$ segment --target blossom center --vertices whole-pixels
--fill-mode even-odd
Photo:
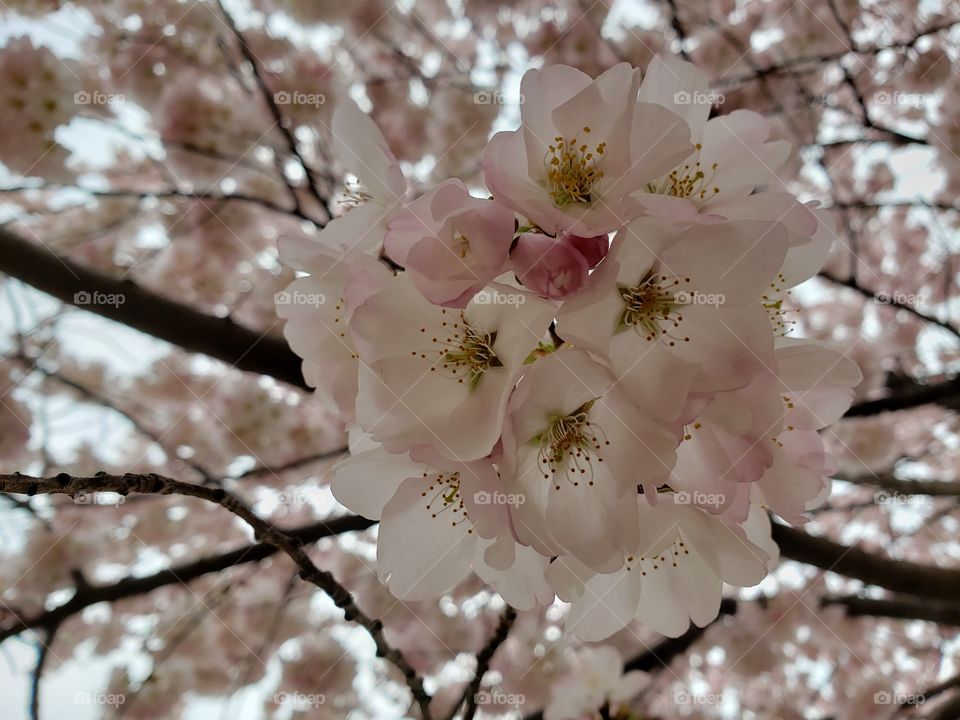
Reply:
[[[678,279],[658,273],[649,273],[637,286],[629,286],[618,284],[617,288],[624,305],[617,323],[617,332],[632,328],[639,334],[643,334],[646,340],[651,341],[665,336],[669,337],[668,343],[672,348],[678,339],[689,343],[689,337],[675,338],[669,334],[670,330],[678,328],[683,320],[683,316],[679,309],[686,301],[687,293],[681,289],[682,285],[690,282],[690,278]]]
[[[493,347],[497,337],[497,331],[487,333],[480,329],[474,328],[467,320],[464,314],[461,310],[457,321],[442,320],[441,326],[453,332],[445,337],[433,336],[432,342],[441,347],[435,351],[440,355],[440,362],[430,368],[430,372],[436,372],[438,367],[450,377],[455,378],[461,384],[467,383],[472,391],[476,388],[484,374],[490,369],[504,367]],[[428,357],[427,352],[411,351],[412,356]],[[447,316],[448,310],[444,308],[441,312],[443,316]],[[427,333],[427,328],[422,326],[421,333]]]
[[[702,201],[719,194],[720,188],[712,184],[718,168],[718,163],[711,163],[709,177],[703,168],[701,163],[698,159],[692,163],[687,163],[677,167],[659,181],[648,183],[646,189],[650,193]],[[695,157],[699,158],[701,145],[697,143]]]
[[[604,173],[598,166],[606,151],[606,143],[602,142],[598,144],[591,150],[588,144],[580,142],[577,137],[565,138],[559,135],[554,138],[554,143],[548,146],[548,151],[545,160],[547,175],[546,182],[548,191],[556,207],[561,208],[574,204],[590,204],[593,200],[593,188],[603,177]],[[590,134],[590,127],[583,127],[584,134]]]
[[[454,235],[452,243],[452,250],[458,255],[460,259],[465,259],[469,253],[471,247],[469,239],[458,230]]]
[[[468,516],[460,491],[461,485],[461,480],[459,471],[450,473],[438,473],[425,490],[421,492],[421,497],[430,497],[425,509],[430,510],[432,519],[447,513],[453,527],[467,520]],[[429,473],[424,471],[423,475],[425,479],[429,477]]]
[[[560,489],[557,479],[558,474],[565,476],[574,486],[578,486],[581,477],[587,475],[588,484],[593,486],[593,458],[599,463],[604,461],[599,455],[599,451],[610,444],[601,428],[589,420],[589,412],[596,401],[592,399],[569,414],[552,416],[545,430],[532,438],[529,443],[538,446],[537,463],[545,479],[551,479],[556,490]]]

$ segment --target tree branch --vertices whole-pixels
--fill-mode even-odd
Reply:
[[[960,570],[920,564],[879,556],[855,546],[846,546],[775,522],[772,527],[772,535],[784,557],[893,591],[910,595],[955,602],[960,595]]]
[[[201,499],[221,506],[246,522],[253,530],[256,538],[273,545],[290,557],[300,567],[300,577],[324,591],[343,612],[347,621],[356,623],[365,629],[375,642],[378,656],[387,660],[401,671],[425,720],[430,720],[429,702],[431,697],[425,691],[422,680],[401,652],[390,646],[384,637],[382,621],[367,616],[356,604],[351,593],[328,572],[317,567],[303,549],[302,544],[256,514],[236,496],[222,489],[190,484],[155,474],[137,474],[111,475],[103,473],[92,477],[78,477],[62,473],[54,477],[39,478],[16,473],[12,475],[0,475],[0,492],[25,494],[31,496],[38,494],[64,494],[75,498],[78,494],[104,492],[150,494],[173,494]]]
[[[898,310],[902,310],[927,323],[942,327],[960,340],[960,330],[949,322],[926,314],[918,310],[910,304],[896,300],[896,294],[891,294],[886,291],[873,291],[862,286],[853,278],[840,278],[826,271],[822,271],[817,275],[835,284],[854,290],[866,298]]]
[[[284,340],[260,333],[237,324],[228,318],[217,318],[163,297],[126,280],[119,280],[90,269],[8,231],[0,227],[0,272],[16,278],[54,297],[178,346],[188,351],[206,354],[240,370],[266,375],[300,388],[308,389],[302,377],[300,360],[289,348]],[[95,292],[123,297],[123,303],[78,305],[78,296],[83,293],[89,294]]]
[[[820,599],[820,607],[835,605],[843,606],[846,610],[846,615],[850,617],[873,616],[909,620],[923,620],[945,625],[960,626],[960,604],[940,602],[912,597],[895,597],[878,599],[858,596],[825,596]]]
[[[278,553],[278,548],[268,543],[252,543],[224,553],[203,558],[171,567],[146,576],[128,577],[108,585],[83,584],[67,602],[33,617],[17,616],[15,622],[0,627],[0,643],[13,636],[27,630],[61,623],[89,607],[103,602],[111,603],[150,593],[159,588],[178,584],[186,587],[191,582],[205,575],[219,572],[245,564],[259,562]],[[321,539],[345,533],[365,530],[377,523],[355,515],[348,515],[302,526],[286,532],[290,538],[303,545],[313,543]]]
[[[465,708],[462,720],[472,720],[477,711],[477,696],[483,677],[486,673],[496,652],[506,639],[518,615],[513,607],[507,606],[502,615],[497,627],[487,643],[476,656],[477,662],[477,667],[473,678],[464,690],[462,695],[451,711],[448,720],[453,720],[459,708],[465,703]]]

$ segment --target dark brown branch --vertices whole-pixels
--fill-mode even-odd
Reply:
[[[926,720],[957,720],[960,716],[960,692],[958,692],[926,716]]]
[[[926,314],[918,310],[910,304],[897,301],[894,295],[890,295],[885,291],[873,291],[860,285],[855,279],[851,278],[842,279],[826,271],[822,271],[817,275],[837,285],[851,289],[865,297],[879,303],[882,296],[882,303],[897,310],[902,310],[925,322],[938,326],[948,331],[956,337],[960,339],[960,331],[955,326],[948,322]]]
[[[928,404],[936,404],[949,409],[960,409],[960,377],[929,384],[925,384],[915,381],[910,385],[882,398],[858,402],[851,406],[844,417],[858,417],[871,416],[886,412],[912,409]]]
[[[110,603],[144,595],[163,587],[175,585],[187,586],[191,582],[205,575],[222,572],[233,567],[258,562],[277,554],[278,549],[269,543],[252,543],[224,553],[203,558],[171,567],[146,576],[128,577],[108,585],[83,584],[66,603],[31,617],[18,615],[14,622],[0,626],[0,643],[13,636],[27,630],[61,623],[78,614],[88,607],[101,603]],[[366,530],[376,522],[354,515],[348,515],[302,526],[286,532],[289,537],[303,545],[310,544],[324,538],[350,532]]]
[[[779,546],[783,557],[810,565],[899,593],[953,602],[960,596],[960,569],[956,569],[915,563],[883,557],[854,546],[847,546],[774,522],[772,536]]]
[[[202,353],[242,370],[270,376],[278,380],[306,389],[300,368],[301,362],[283,340],[245,328],[229,319],[210,316],[183,304],[172,301],[126,280],[118,280],[83,266],[0,227],[0,272],[16,278],[66,303],[75,304],[78,294],[95,292],[123,297],[123,302],[114,304],[101,303],[78,306],[190,351]]]
[[[904,40],[873,46],[861,46],[854,50],[846,49],[837,52],[814,55],[803,55],[786,59],[777,64],[761,68],[754,72],[727,78],[721,78],[712,85],[718,88],[734,86],[759,79],[771,75],[778,75],[787,73],[800,66],[811,65],[825,65],[840,60],[852,52],[861,55],[876,55],[891,50],[902,50],[912,48],[920,39],[954,28],[960,21],[956,19],[952,19],[931,26]]]
[[[897,478],[888,473],[875,476],[838,476],[834,479],[858,485],[874,486],[893,494],[906,495],[925,495],[935,497],[951,497],[960,496],[960,481],[935,481],[909,480]]]
[[[40,192],[62,190],[72,190],[84,193],[92,197],[141,199],[152,198],[218,202],[234,201],[257,205],[277,213],[292,215],[321,227],[323,224],[303,213],[299,207],[286,208],[266,198],[238,193],[227,194],[207,191],[189,191],[172,188],[160,190],[113,189],[99,190],[71,185],[64,185],[45,182],[40,185],[22,185],[0,188],[1,194],[36,191]]]
[[[30,720],[40,720],[40,694],[42,677],[51,648],[59,628],[59,624],[50,624],[47,629],[42,640],[38,639],[39,644],[37,660],[31,679],[29,706]]]
[[[625,662],[623,672],[640,671],[651,673],[668,667],[674,658],[679,657],[693,646],[705,633],[712,623],[704,627],[693,625],[683,634],[675,638],[665,638],[653,646]],[[737,614],[738,601],[726,598],[721,601],[718,617]],[[526,716],[523,720],[543,720],[543,712],[536,712]]]
[[[430,720],[429,702],[431,697],[425,691],[422,680],[401,652],[390,646],[384,637],[382,621],[370,617],[359,608],[350,592],[335,579],[332,574],[317,567],[304,550],[302,544],[256,514],[236,496],[222,489],[186,483],[156,474],[137,474],[111,475],[103,473],[90,477],[71,476],[64,473],[47,479],[17,474],[0,476],[0,492],[24,494],[30,496],[38,494],[62,494],[74,497],[85,493],[114,492],[125,496],[130,493],[144,494],[176,495],[196,498],[219,505],[246,522],[254,532],[256,538],[275,546],[293,560],[300,569],[300,577],[324,591],[344,614],[345,619],[363,627],[375,642],[377,655],[391,663],[401,671],[425,720]]]
[[[872,616],[908,620],[923,620],[945,625],[960,626],[960,604],[940,602],[907,596],[876,599],[857,596],[825,596],[820,599],[820,607],[835,605],[843,606],[848,617]]]
[[[320,193],[316,173],[307,162],[299,148],[299,144],[290,127],[290,122],[279,109],[260,69],[259,61],[232,17],[220,0],[218,0],[218,6],[236,40],[243,58],[250,66],[259,92],[286,143],[290,153],[302,167],[307,181],[306,186],[310,194],[323,208],[328,218],[332,218],[332,211],[328,199]]]
[[[456,703],[449,716],[449,720],[453,720],[459,708],[466,703],[462,720],[472,720],[477,711],[477,696],[483,677],[486,673],[496,652],[506,639],[516,619],[517,614],[513,607],[507,606],[502,615],[497,627],[487,643],[476,656],[477,662],[477,667],[473,678],[464,690],[460,700]]]

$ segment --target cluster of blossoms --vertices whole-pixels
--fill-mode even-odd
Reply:
[[[786,191],[775,173],[790,157],[790,144],[772,139],[765,118],[746,110],[711,118],[707,80],[694,65],[657,55],[644,74],[623,62],[595,78],[558,64],[524,74],[521,128],[493,135],[483,155],[487,193],[475,193],[453,178],[410,201],[403,170],[371,119],[350,102],[340,103],[333,116],[334,151],[356,179],[347,183],[350,210],[327,225],[316,239],[281,239],[281,259],[300,274],[277,305],[291,346],[303,359],[305,380],[349,423],[351,455],[332,470],[333,493],[349,509],[379,521],[378,576],[399,599],[417,600],[443,595],[472,571],[519,610],[560,600],[570,603],[566,631],[586,641],[606,638],[635,619],[668,636],[716,618],[724,583],[748,587],[763,579],[779,555],[771,538],[769,512],[794,524],[826,496],[832,471],[818,431],[844,414],[861,376],[856,364],[822,343],[791,338],[781,308],[783,294],[821,269],[834,236],[823,215]]]

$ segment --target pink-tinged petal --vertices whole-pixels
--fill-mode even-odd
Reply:
[[[710,185],[720,188],[720,192],[708,200],[708,204],[713,205],[748,195],[756,188],[769,186],[779,189],[784,185],[775,172],[788,159],[791,149],[791,143],[784,140],[767,142],[770,132],[769,122],[764,116],[749,110],[737,110],[731,113],[711,119],[704,128],[700,158],[703,167],[709,169],[717,165],[710,178]]]
[[[359,178],[366,191],[386,205],[401,201],[407,187],[399,164],[373,120],[350,100],[343,100],[334,111],[332,121],[332,130],[334,153],[349,170]]]
[[[569,235],[563,236],[562,240],[564,240],[579,251],[586,261],[588,266],[592,268],[599,264],[604,258],[610,249],[610,242],[609,238],[606,234],[596,235],[597,236],[585,237],[574,235]]]
[[[338,502],[361,516],[376,520],[380,519],[383,509],[405,480],[420,477],[423,470],[423,464],[412,460],[406,455],[389,454],[379,448],[348,457],[337,463],[332,469],[331,491]]]
[[[524,233],[519,237],[516,245],[510,255],[511,262],[521,283],[541,296],[552,299],[560,299],[578,290],[587,279],[589,267],[583,255],[572,245],[561,240],[537,233]]]
[[[541,555],[529,547],[515,546],[515,559],[506,569],[496,569],[486,563],[484,549],[493,541],[479,541],[477,545],[478,551],[474,561],[474,570],[480,579],[493,586],[508,604],[521,612],[550,604],[554,599],[554,593],[544,578],[544,572],[550,564],[550,558]],[[515,545],[512,538],[506,538],[510,543]]]
[[[708,101],[710,93],[709,83],[705,75],[695,65],[670,54],[657,54],[649,64],[639,90],[639,101],[658,104],[668,108],[684,119],[690,128],[692,138],[699,141],[710,113],[711,105]]]
[[[790,248],[784,260],[781,272],[784,277],[782,281],[784,288],[794,287],[817,274],[823,266],[835,241],[838,237],[834,219],[827,210],[815,210],[814,214],[817,222],[816,229],[810,238],[809,242]]]
[[[586,583],[581,597],[572,604],[565,621],[566,631],[581,640],[591,642],[605,639],[628,625],[634,618],[640,598],[643,579],[638,568],[624,569],[614,573],[596,575]]]
[[[396,597],[405,600],[419,600],[437,597],[452,588],[469,573],[475,552],[476,537],[468,532],[471,524],[462,517],[462,513],[455,513],[455,504],[445,507],[433,497],[430,478],[416,478],[404,481],[393,497],[384,508],[378,534],[377,553],[378,575]]]

